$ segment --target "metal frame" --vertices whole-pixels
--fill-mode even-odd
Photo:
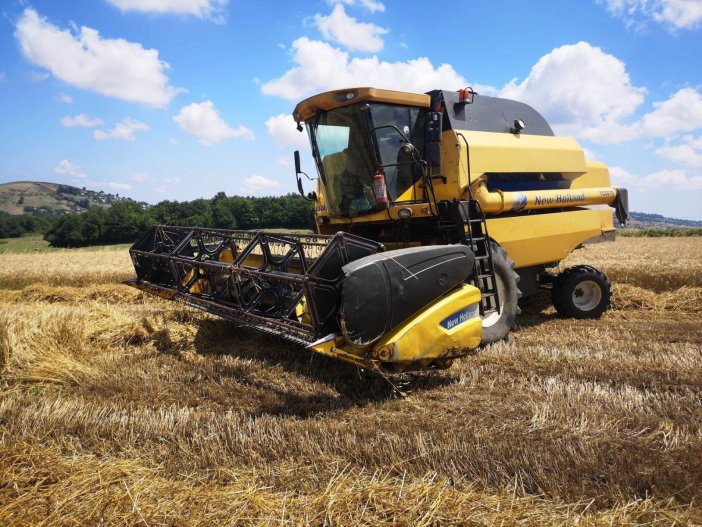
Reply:
[[[343,278],[342,267],[351,261],[384,250],[383,244],[345,233],[338,233],[334,236],[283,234],[183,227],[157,226],[146,232],[129,251],[138,277],[124,283],[169,299],[179,299],[191,306],[231,320],[240,321],[262,331],[278,335],[301,344],[308,344],[321,336],[338,329],[337,316]],[[309,317],[297,317],[296,308],[305,297]]]

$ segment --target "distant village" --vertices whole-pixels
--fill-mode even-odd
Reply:
[[[68,185],[63,185],[59,184],[57,188],[55,197],[56,205],[31,206],[26,204],[23,208],[25,213],[37,216],[59,216],[74,213],[81,213],[86,211],[92,206],[109,206],[117,203],[130,202],[136,202],[132,199],[118,194],[107,193],[101,190],[97,191],[90,190],[85,187],[80,188]],[[143,209],[147,209],[150,205],[145,202],[137,202]],[[17,205],[23,205],[25,197],[21,196],[17,201]]]

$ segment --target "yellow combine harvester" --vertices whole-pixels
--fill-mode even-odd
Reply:
[[[316,188],[305,195],[301,172],[299,152],[294,152],[299,192],[315,203],[316,236],[161,226],[152,228],[130,250],[137,276],[130,285],[298,342],[315,351],[373,370],[392,372],[444,368],[479,345],[504,339],[515,326],[519,298],[551,287],[553,304],[563,317],[598,318],[608,307],[612,289],[606,277],[594,267],[576,266],[556,275],[547,272],[586,241],[614,238],[613,210],[622,224],[628,218],[627,190],[612,188],[605,165],[586,161],[581,147],[572,139],[556,137],[543,117],[524,103],[478,95],[469,89],[418,94],[369,88],[356,88],[323,93],[299,102],[293,114],[300,131],[307,129],[318,174]]]

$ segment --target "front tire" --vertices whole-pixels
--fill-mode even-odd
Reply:
[[[560,316],[579,319],[598,318],[609,308],[611,297],[611,283],[603,273],[594,267],[583,265],[579,265],[567,269],[554,278],[552,293],[552,303]]]
[[[482,318],[483,326],[481,345],[494,343],[506,339],[510,331],[516,328],[516,317],[519,313],[518,300],[521,295],[518,288],[519,276],[514,270],[515,264],[507,255],[506,250],[491,242],[491,251],[500,308],[499,313],[492,313]]]

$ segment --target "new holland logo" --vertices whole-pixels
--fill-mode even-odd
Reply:
[[[478,308],[478,304],[473,304],[451,315],[440,322],[441,326],[448,330],[450,330],[456,327],[477,316]]]
[[[511,210],[516,212],[524,209],[527,204],[527,198],[525,194],[517,192],[515,193],[514,202]]]

